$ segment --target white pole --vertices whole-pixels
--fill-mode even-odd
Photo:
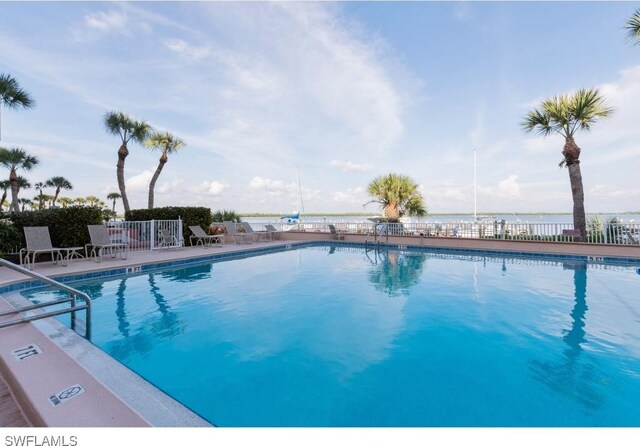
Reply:
[[[476,150],[474,147],[474,221],[477,221],[477,157]]]

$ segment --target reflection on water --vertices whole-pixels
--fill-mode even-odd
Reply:
[[[426,258],[425,254],[415,253],[408,253],[392,250],[370,250],[374,252],[366,252],[367,256],[372,263],[373,267],[369,274],[369,280],[374,286],[376,290],[383,292],[391,297],[403,296],[409,295],[409,288],[419,283]]]
[[[582,345],[586,342],[585,337],[586,314],[588,309],[586,301],[587,287],[587,265],[583,262],[573,264],[564,264],[564,269],[573,270],[574,296],[575,300],[571,315],[571,328],[563,331],[562,339],[566,345],[562,353],[564,358],[556,362],[533,360],[531,366],[535,379],[543,383],[554,391],[577,402],[588,409],[595,410],[602,406],[604,398],[595,386],[597,381],[602,382],[603,377],[598,377],[598,369],[586,359],[581,360],[583,349]]]
[[[162,278],[174,282],[188,283],[199,280],[210,279],[213,266],[212,262],[207,264],[197,265],[185,268],[163,272],[159,273]]]

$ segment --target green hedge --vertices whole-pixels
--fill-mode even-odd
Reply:
[[[73,206],[71,207],[20,212],[8,215],[14,230],[14,234],[17,238],[16,245],[21,248],[26,246],[23,228],[27,226],[48,226],[53,246],[60,247],[66,247],[83,246],[90,241],[87,225],[103,224],[102,208],[96,207],[89,207]]]
[[[204,207],[162,207],[151,209],[137,209],[131,210],[125,213],[125,220],[130,221],[168,220],[176,220],[180,217],[183,221],[183,234],[184,240],[189,240],[190,232],[188,226],[199,225],[207,232],[212,222],[211,209]]]

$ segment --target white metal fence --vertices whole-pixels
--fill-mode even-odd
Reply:
[[[390,223],[352,222],[321,222],[307,223],[303,222],[293,225],[282,223],[250,223],[255,230],[264,230],[265,224],[272,224],[280,231],[329,232],[328,224],[333,224],[337,230],[353,234],[365,234],[373,238],[401,235],[428,237],[448,237],[540,241],[571,242],[577,240],[572,223],[546,223],[510,222],[502,220],[494,221],[468,222],[442,222]],[[585,242],[589,243],[623,245],[640,245],[640,223],[605,222],[596,224],[588,222]]]
[[[183,233],[183,223],[181,219],[176,220],[161,220],[139,221],[111,221],[107,223],[108,232],[112,242],[117,243],[127,243],[129,252],[154,250],[163,248],[162,242],[161,230],[167,230],[171,236],[175,237],[183,247],[184,246]]]

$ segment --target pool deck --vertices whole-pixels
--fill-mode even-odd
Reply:
[[[47,319],[0,329],[0,426],[8,427],[31,426],[210,426],[208,423],[54,319]],[[106,256],[100,264],[92,260],[78,259],[69,262],[68,267],[45,262],[36,264],[35,271],[48,276],[74,275],[120,268],[212,256],[216,254],[239,253],[259,248],[284,246],[303,241],[329,241],[333,238],[327,233],[300,232],[281,234],[281,240],[251,244],[229,244],[207,248],[193,247],[156,251],[131,252],[126,260]],[[548,253],[640,259],[640,246],[608,246],[581,244],[410,237],[391,237],[383,239],[385,243],[428,247],[517,252]],[[71,400],[55,408],[48,399],[55,391],[82,382],[86,395],[75,402]],[[46,353],[23,362],[14,360],[13,352],[16,348],[34,342]],[[0,266],[0,286],[32,280],[18,272]],[[24,299],[15,291],[0,297],[0,311],[25,304]],[[346,234],[345,242],[365,243],[364,235]],[[43,363],[39,366],[34,366],[38,360]]]

